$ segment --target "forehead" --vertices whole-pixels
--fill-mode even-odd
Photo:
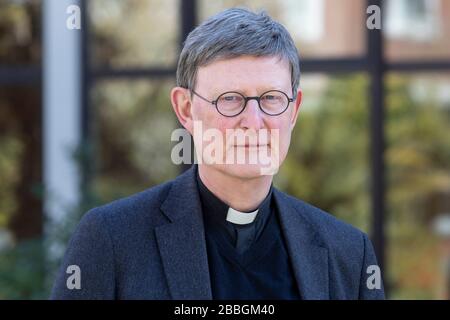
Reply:
[[[291,85],[291,75],[289,62],[285,59],[275,56],[262,57],[246,56],[236,57],[236,58],[217,60],[205,66],[199,67],[197,74],[197,88],[204,88],[211,91],[232,90],[261,89],[261,90],[274,88],[281,89],[289,89]]]

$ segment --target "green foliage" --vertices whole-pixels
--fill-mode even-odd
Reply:
[[[42,239],[35,239],[18,244],[13,248],[0,253],[0,299],[48,299],[49,288],[45,288],[46,264],[44,259],[43,248],[44,250]]]

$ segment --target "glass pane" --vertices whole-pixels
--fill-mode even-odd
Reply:
[[[14,65],[19,64],[40,64],[41,48],[40,20],[41,16],[41,1],[35,1],[30,0],[26,1],[0,1],[0,64]]]
[[[439,230],[446,226],[438,221],[443,217],[449,217],[450,211],[450,141],[448,133],[450,126],[450,74],[391,74],[387,75],[387,103],[386,124],[387,146],[385,157],[387,164],[387,197],[388,219],[387,231],[388,239],[388,256],[387,260],[393,299],[448,299],[450,292],[448,287],[450,274],[444,269],[449,267],[450,250],[448,244],[449,234]]]
[[[140,191],[173,178],[182,170],[171,162],[171,149],[173,145],[171,141],[171,134],[178,124],[171,105],[169,93],[174,84],[175,80],[165,81],[158,80],[150,81],[131,81],[108,80],[97,84],[93,91],[93,107],[96,113],[96,120],[94,124],[96,133],[96,152],[97,168],[94,183],[94,188],[100,198],[104,202]]]
[[[39,88],[8,86],[0,87],[0,180],[0,231],[9,226],[18,238],[40,235],[41,227],[40,221],[41,209],[41,200],[37,192],[41,185],[41,96]]]
[[[369,140],[368,99],[367,94],[368,78],[363,74],[355,74],[339,76],[330,76],[322,74],[307,74],[302,77],[303,100],[296,126],[293,132],[289,153],[276,178],[276,183],[280,188],[297,197],[335,215],[339,218],[367,232],[369,228],[370,218],[370,168],[370,163],[368,158]]]
[[[113,0],[91,0],[89,9],[91,28],[91,48],[92,62],[95,67],[101,66],[122,67],[163,66],[175,66],[178,53],[178,31],[179,27],[178,8],[178,0],[135,0],[131,1]]]
[[[244,6],[254,10],[264,9],[275,19],[282,23],[292,35],[302,58],[338,57],[359,56],[365,54],[365,40],[366,24],[365,1],[355,0],[338,1],[330,0],[238,0],[211,1],[199,0],[199,13],[200,21],[227,8],[238,6]]]
[[[387,59],[393,61],[397,60],[428,59],[450,59],[450,20],[447,15],[450,11],[450,2],[441,0],[389,0],[385,2],[386,21],[384,29],[384,35],[386,39],[385,52]]]
[[[42,203],[42,152],[41,95],[39,87],[0,86],[0,300],[7,299],[48,299],[48,292],[44,290],[45,270],[41,245],[38,240],[42,233],[43,222]]]

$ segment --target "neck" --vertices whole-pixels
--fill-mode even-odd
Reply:
[[[252,211],[258,208],[269,192],[273,177],[269,175],[264,175],[253,178],[244,178],[227,174],[215,168],[199,164],[198,167],[200,179],[203,183],[212,193],[229,206],[234,209],[239,211],[248,212]]]

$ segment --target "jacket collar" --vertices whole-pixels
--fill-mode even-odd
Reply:
[[[155,229],[158,246],[172,299],[212,299],[204,226],[202,215],[200,199],[196,183],[196,174],[197,166],[194,165],[188,170],[173,181],[166,198],[161,205],[161,210],[171,222]],[[296,205],[294,200],[273,187],[273,193],[278,209],[282,231],[292,263],[297,284],[303,299],[329,299],[328,270],[328,251],[321,243],[320,238],[307,218],[306,207]]]

